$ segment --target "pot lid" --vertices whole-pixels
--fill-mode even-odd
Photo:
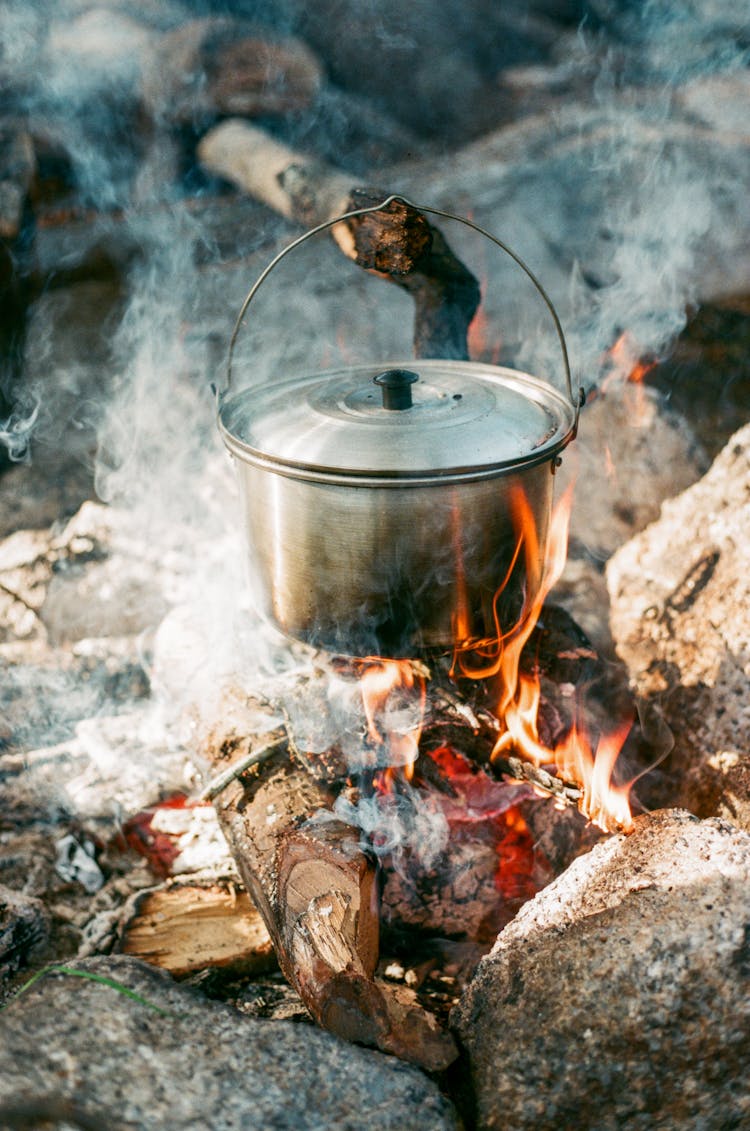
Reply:
[[[219,420],[228,448],[242,459],[277,464],[289,474],[411,478],[475,474],[543,462],[565,445],[574,434],[575,408],[547,382],[513,369],[473,363],[422,359],[347,368],[248,388],[225,398],[220,405]]]

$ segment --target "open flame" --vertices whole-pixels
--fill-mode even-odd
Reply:
[[[637,342],[630,332],[624,331],[604,357],[605,374],[600,384],[600,394],[605,395],[615,386],[623,387],[629,398],[629,404],[633,426],[642,428],[649,420],[647,397],[644,387],[644,379],[656,366],[656,360],[644,361]]]
[[[504,729],[491,753],[494,758],[514,747],[527,760],[538,766],[552,765],[567,780],[575,782],[582,788],[581,811],[605,831],[630,829],[632,820],[626,791],[612,784],[614,764],[630,727],[618,727],[612,735],[602,736],[594,754],[583,726],[576,720],[567,737],[552,750],[539,741],[538,716],[541,693],[539,677],[520,672],[521,653],[539,618],[545,600],[562,573],[567,555],[568,532],[573,488],[571,484],[555,507],[550,526],[547,556],[539,587],[510,632],[498,638],[497,656],[492,674],[499,676],[500,688],[496,714]],[[512,511],[518,541],[516,555],[522,546],[529,568],[538,561],[538,534],[531,509],[522,490],[518,488],[513,498]],[[460,653],[457,660],[464,674],[472,675],[470,665]]]
[[[491,345],[489,322],[483,304],[480,304],[468,328],[467,339],[469,356],[473,359],[488,362],[493,365],[498,366],[502,349],[502,341],[496,340]],[[481,284],[481,294],[483,299],[486,287],[484,279]]]
[[[360,675],[360,687],[368,731],[368,740],[372,746],[387,745],[391,765],[380,775],[378,785],[385,788],[391,783],[396,767],[402,767],[404,775],[410,781],[413,775],[413,767],[418,755],[426,696],[425,679],[416,663],[408,660],[394,660],[373,657],[363,660]],[[392,695],[397,689],[406,693],[400,709],[391,702]],[[415,700],[418,705],[415,713]]]
[[[565,492],[552,513],[545,561],[540,565],[540,542],[533,511],[524,490],[517,484],[509,492],[516,542],[510,564],[495,596],[495,634],[489,639],[458,644],[450,673],[474,680],[492,680],[497,696],[493,711],[500,725],[500,733],[491,756],[493,760],[514,750],[537,767],[553,767],[558,774],[581,787],[580,811],[605,831],[628,830],[632,824],[627,788],[614,785],[612,778],[615,763],[631,725],[617,725],[611,734],[601,735],[594,751],[583,722],[576,718],[566,737],[552,749],[541,742],[538,725],[541,687],[539,676],[521,671],[521,654],[538,621],[547,596],[561,574],[566,560],[573,485]],[[410,780],[418,754],[426,692],[425,681],[416,662],[372,657],[362,662],[361,687],[370,744],[388,747],[392,767],[401,765]],[[523,607],[515,623],[505,630],[500,623],[497,604],[521,557],[528,582]],[[391,767],[378,778],[377,788],[387,791],[393,785],[395,770]],[[395,692],[405,693],[410,710],[392,706]],[[415,699],[420,707],[415,717]],[[459,606],[456,620],[462,620]]]

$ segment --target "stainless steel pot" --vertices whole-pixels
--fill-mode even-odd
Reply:
[[[391,197],[372,208],[358,209],[312,229],[282,251],[268,266],[245,299],[231,339],[227,386],[219,398],[218,422],[224,441],[237,464],[251,570],[260,611],[291,637],[349,655],[412,656],[426,649],[445,649],[510,631],[541,585],[552,499],[553,475],[561,451],[576,434],[580,396],[574,400],[564,334],[552,303],[531,271],[506,245],[467,219],[418,205],[420,211],[460,221],[485,236],[511,256],[532,280],[552,315],[562,351],[568,397],[541,379],[512,369],[467,362],[407,359],[331,371],[235,392],[231,390],[233,349],[250,301],[278,261],[305,240],[344,219],[379,210],[398,197]],[[519,553],[520,511],[533,521],[537,533]]]

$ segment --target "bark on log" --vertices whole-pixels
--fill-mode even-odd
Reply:
[[[342,252],[360,266],[407,290],[415,302],[414,356],[468,359],[467,332],[480,302],[480,288],[476,279],[452,252],[443,235],[416,210],[395,200],[386,209],[336,225],[331,233]],[[286,217],[311,228],[355,208],[372,207],[389,194],[385,191],[354,186],[350,175],[293,151],[260,129],[236,119],[224,122],[207,133],[198,146],[198,157],[206,169],[225,178]]]

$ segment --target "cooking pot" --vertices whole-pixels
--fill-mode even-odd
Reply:
[[[380,210],[401,196],[391,196],[374,207],[356,209],[308,231],[279,253],[259,277],[242,305],[230,343],[226,388],[219,394],[218,421],[223,440],[236,463],[255,597],[260,612],[291,637],[350,656],[412,656],[431,649],[446,650],[512,632],[541,587],[555,472],[561,451],[575,435],[582,396],[573,396],[566,343],[557,313],[537,278],[507,245],[466,218],[416,204],[418,211],[458,221],[484,235],[509,255],[532,281],[551,314],[562,351],[567,396],[542,379],[511,368],[461,361],[399,359],[321,372],[238,391],[232,390],[232,356],[250,301],[278,262],[302,242],[344,220]]]

